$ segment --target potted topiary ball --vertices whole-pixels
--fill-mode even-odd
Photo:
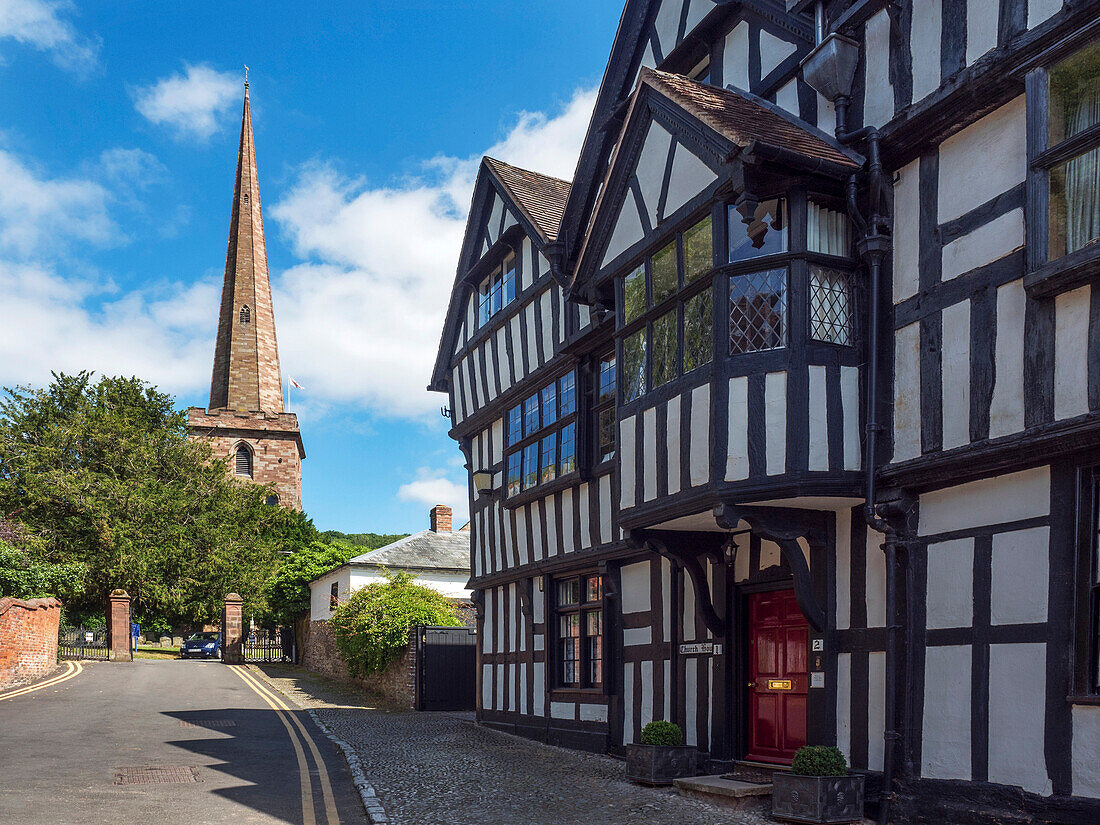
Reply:
[[[849,823],[861,821],[863,817],[864,777],[860,774],[849,774],[845,757],[837,748],[826,746],[804,746],[795,753],[790,772],[776,771],[773,775],[773,816],[780,819],[803,823]]]
[[[670,722],[657,720],[644,725],[639,742],[627,746],[627,776],[634,781],[649,785],[670,785],[675,778],[695,775],[697,752],[695,746],[684,746],[683,732],[679,726]]]

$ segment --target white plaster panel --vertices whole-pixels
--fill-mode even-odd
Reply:
[[[797,117],[800,115],[797,87],[797,80],[793,79],[782,86],[776,93],[776,104],[781,108]],[[763,30],[760,34],[764,35]]]
[[[1021,95],[943,142],[940,146],[938,220],[942,223],[959,217],[1023,181],[1026,173],[1025,97]]]
[[[506,665],[507,693],[507,701],[506,710],[515,711],[518,707],[516,702],[517,682],[515,676],[516,665],[510,663]]]
[[[574,536],[574,521],[573,488],[568,488],[562,491],[562,526],[563,542],[562,553],[570,553],[575,551],[576,547]]]
[[[894,417],[894,461],[901,461],[919,456],[921,452],[920,373],[920,325],[918,321],[897,330],[895,346]]]
[[[768,75],[786,59],[796,52],[796,46],[771,34],[765,29],[760,30],[760,44],[761,76],[762,80]],[[797,115],[797,108],[789,111],[794,111]]]
[[[924,494],[919,498],[919,535],[927,535],[1049,515],[1050,494],[1049,467],[1040,467],[1023,471],[980,480]]]
[[[519,315],[518,313],[509,320],[508,328],[512,349],[512,355],[511,359],[512,363],[513,383],[517,383],[523,378],[524,374],[522,352],[521,348],[522,340]]]
[[[836,709],[837,729],[836,746],[844,755],[847,762],[851,765],[851,734],[852,730],[851,707],[851,661],[852,653],[838,653],[837,670],[837,702]]]
[[[997,288],[995,359],[995,379],[990,408],[990,437],[996,437],[1018,432],[1024,428],[1024,390],[1023,383],[1024,361],[1024,324],[1026,304],[1026,296],[1021,279],[1003,285]]]
[[[859,368],[843,366],[840,369],[840,380],[843,423],[843,466],[845,470],[858,470],[862,467],[860,437],[859,386]]]
[[[694,584],[689,577],[683,577],[683,606],[682,617],[683,641],[694,641],[696,637],[696,596]],[[747,568],[747,553],[742,553],[746,558],[745,564]]]
[[[657,496],[657,466],[656,455],[657,451],[656,418],[656,410],[653,406],[643,411],[643,440],[642,444],[643,456],[643,500],[649,502]]]
[[[499,236],[500,221],[504,206],[502,199],[494,193],[492,197],[492,205],[489,216],[487,226],[487,234],[488,240],[490,247],[496,241]]]
[[[607,723],[608,718],[608,712],[607,705],[591,703],[581,703],[578,707],[578,713],[581,721],[590,721]]]
[[[971,692],[972,654],[970,645],[954,646],[933,646],[926,649],[925,662],[924,713],[921,764],[921,775],[926,778],[970,780],[972,774],[971,753]]]
[[[647,43],[643,56],[641,65],[650,68],[655,68],[656,64],[656,60],[651,43]]]
[[[967,0],[966,39],[966,64],[970,65],[997,45],[999,13],[999,0]]]
[[[746,376],[739,376],[729,379],[728,406],[728,421],[727,454],[725,476],[726,481],[745,479],[749,474],[748,449],[748,414],[747,391],[748,380]],[[704,483],[705,477],[696,482],[693,474],[692,483]]]
[[[672,571],[671,562],[666,558],[660,558],[660,575],[662,610],[662,641],[667,642],[671,641],[672,585]]]
[[[534,283],[537,273],[534,272],[531,263],[533,256],[533,246],[530,237],[524,236],[521,242],[521,261],[519,283],[520,281],[520,288],[517,293]]]
[[[536,587],[532,600],[532,622],[535,624],[541,624],[544,620],[546,603],[545,602],[548,597],[546,593],[538,591]],[[541,636],[541,634],[536,634],[536,637]]]
[[[974,554],[974,538],[962,538],[928,545],[927,551],[926,627],[930,629],[969,627],[973,624],[974,593],[973,588]]]
[[[1041,643],[992,644],[989,651],[988,762],[988,778],[990,782],[1021,786],[1025,790],[1047,797],[1053,792],[1043,755],[1045,740],[1046,672],[1046,645]]]
[[[681,488],[680,412],[681,408],[681,396],[676,396],[669,401],[666,408],[666,442],[664,446],[667,458],[667,486],[669,495],[673,495],[679,492]]]
[[[1046,623],[1048,616],[1049,560],[1049,527],[1043,527],[994,534],[992,545],[991,612],[991,624]]]
[[[622,632],[623,642],[624,647],[640,645],[649,645],[652,641],[652,632],[649,626],[638,628],[624,628]]]
[[[766,471],[768,475],[784,474],[785,470],[786,455],[787,373],[782,371],[765,374],[765,395],[764,402]]]
[[[772,541],[763,538],[760,543],[759,568],[762,571],[772,567],[778,567],[781,563],[782,555],[779,545]]]
[[[629,190],[624,195],[613,232],[601,264],[601,268],[606,266],[624,251],[642,239],[644,232],[635,199]]]
[[[642,661],[639,666],[641,671],[640,724],[642,729],[654,719],[654,680],[653,675],[654,665],[653,661]]]
[[[942,372],[942,439],[944,450],[970,443],[970,301],[965,300],[945,308],[942,313]]]
[[[817,128],[829,134],[835,134],[836,118],[835,105],[819,93],[817,93]]]
[[[808,415],[809,425],[808,470],[828,471],[829,467],[828,440],[828,408],[826,394],[826,367],[817,365],[809,365],[809,411]]]
[[[649,215],[650,226],[657,226],[657,209],[663,184],[665,168],[668,160],[668,153],[673,135],[657,123],[651,120],[646,137],[635,168],[643,198],[645,212]]]
[[[533,683],[532,687],[533,711],[536,716],[545,716],[545,663],[537,661],[533,663]]]
[[[750,577],[750,552],[748,543],[740,536],[734,536],[733,540],[737,544],[737,549],[734,562],[734,570],[735,580],[739,582],[746,582]]]
[[[525,321],[528,334],[527,338],[528,348],[528,363],[532,371],[540,366],[538,340],[535,334],[536,329],[535,324],[535,302],[531,301],[524,308]]]
[[[620,509],[634,507],[636,502],[635,455],[635,417],[631,416],[620,421],[619,451],[620,475]]]
[[[490,664],[482,664],[481,687],[481,696],[480,703],[482,709],[492,709],[492,670],[493,666]]]
[[[912,12],[910,42],[911,40],[913,101],[917,102],[940,86],[940,71],[942,28],[942,12],[940,0],[924,0],[921,2],[912,4]]]
[[[591,536],[590,517],[590,504],[589,500],[590,492],[590,485],[586,483],[581,485],[579,489],[579,499],[580,527],[582,549],[590,546],[594,543]]]
[[[624,673],[623,682],[623,743],[635,743],[634,716],[634,707],[635,703],[634,690],[634,662],[625,662],[623,668]]]
[[[1027,24],[1029,29],[1034,28],[1061,10],[1063,4],[1062,0],[1028,0],[1028,17]]]
[[[556,509],[556,502],[555,497],[551,495],[542,499],[541,504],[545,511],[545,517],[547,528],[546,534],[543,538],[543,546],[545,550],[541,557],[547,557],[559,554],[561,550],[557,543],[557,532],[556,527],[558,523]]]
[[[886,573],[885,554],[881,547],[886,537],[881,533],[869,528],[866,533],[865,556],[865,574],[866,614],[868,627],[884,627],[886,623]]]
[[[650,561],[644,561],[637,563],[623,566],[620,571],[622,595],[622,610],[624,614],[630,613],[647,612],[651,609],[650,586]]]
[[[603,475],[598,482],[600,526],[600,543],[609,543],[612,539],[612,528],[611,524],[612,514],[612,498],[611,475]]]
[[[1024,214],[1022,208],[1010,211],[942,247],[942,279],[946,281],[1006,256],[1024,247]]]
[[[554,330],[553,325],[554,321],[553,302],[550,291],[546,290],[540,295],[539,300],[543,328],[542,341],[542,355],[544,363],[552,359],[554,354]]]
[[[698,695],[698,666],[700,661],[699,657],[685,657],[685,745],[698,745],[697,733]]]
[[[684,0],[663,0],[660,4],[654,26],[657,35],[661,53],[667,57],[677,44],[677,36],[681,12]]]
[[[1072,745],[1071,768],[1072,796],[1100,798],[1100,758],[1096,758],[1100,751],[1100,707],[1076,705],[1072,709]]]
[[[871,652],[868,661],[868,769],[882,771],[884,758],[885,704],[885,679],[886,673],[884,652]]]
[[[893,299],[896,304],[916,294],[919,288],[919,225],[920,213],[919,190],[919,158],[904,167],[897,173],[898,179],[894,186],[893,282]]]
[[[749,28],[747,22],[741,21],[726,35],[723,47],[723,81],[728,86],[733,86],[746,92],[749,88],[748,58],[749,46]]]
[[[682,144],[678,143],[675,150],[664,211],[664,217],[671,215],[689,200],[715,181],[717,177],[704,162]]]
[[[494,708],[500,710],[504,709],[504,701],[505,679],[504,664],[497,664],[495,668],[496,687]]]
[[[518,221],[511,209],[506,212],[504,219],[502,234],[512,227],[517,225]]]
[[[1055,314],[1054,413],[1055,419],[1071,418],[1089,412],[1088,399],[1088,345],[1091,285],[1086,285],[1072,291],[1060,294],[1054,298]]]
[[[689,475],[691,486],[697,486],[708,482],[710,477],[710,451],[709,447],[710,425],[710,384],[704,384],[692,390],[692,401],[691,405]]]
[[[708,13],[715,8],[715,4],[714,0],[688,0],[689,4],[689,8],[686,21],[685,35],[690,34]]]
[[[539,558],[541,539],[541,525],[535,503],[533,502],[516,510],[518,528],[517,533],[520,537],[519,548],[519,560],[521,565]],[[531,519],[531,531],[529,534],[526,525],[526,513],[530,509]]]
[[[835,517],[836,529],[834,558],[836,567],[835,576],[836,599],[835,610],[835,622],[837,630],[845,630],[850,627],[851,605],[851,509],[842,509],[837,511]]]
[[[522,664],[517,665],[520,679],[519,688],[519,699],[517,709],[520,713],[525,713],[528,706],[528,671],[526,665]]]
[[[576,714],[576,706],[574,703],[560,702],[552,702],[550,704],[551,713],[550,714],[552,718],[566,719],[573,720]]]
[[[893,118],[894,110],[894,91],[889,81],[890,45],[889,47],[890,23],[887,12],[883,10],[872,16],[865,25],[865,72],[867,77],[875,78],[877,82],[866,84],[864,111],[864,122],[869,125],[883,126]],[[914,94],[914,99],[920,97]],[[936,53],[938,61],[938,47]]]

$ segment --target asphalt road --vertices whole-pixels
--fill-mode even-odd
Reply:
[[[122,823],[165,825],[229,823],[236,825],[366,825],[367,819],[342,755],[305,713],[259,678],[255,671],[213,662],[171,661],[85,662],[81,670],[67,665],[37,690],[0,690],[0,823],[36,823],[42,825],[92,825]]]

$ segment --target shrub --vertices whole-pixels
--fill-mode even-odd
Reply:
[[[803,746],[796,751],[792,762],[791,773],[796,775],[822,777],[839,776],[844,776],[848,774],[848,768],[846,760],[842,752],[834,746]]]
[[[387,581],[368,585],[355,592],[334,611],[329,622],[334,634],[338,653],[354,677],[382,671],[407,647],[410,628],[417,625],[457,626],[461,624],[450,601],[439,592],[415,583],[413,576],[405,571],[392,574],[386,573]]]
[[[683,746],[684,738],[682,730],[677,724],[661,720],[655,720],[646,724],[642,730],[640,738],[641,744],[655,746]]]

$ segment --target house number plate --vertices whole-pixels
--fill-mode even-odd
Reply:
[[[782,680],[770,679],[767,684],[768,690],[793,690],[792,680]]]

